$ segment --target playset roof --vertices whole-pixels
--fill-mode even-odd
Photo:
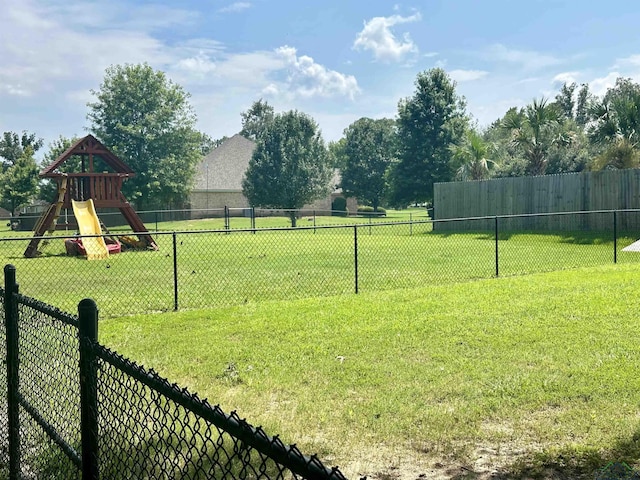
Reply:
[[[81,155],[95,155],[100,157],[118,174],[126,176],[133,176],[135,172],[92,135],[90,134],[77,141],[64,152],[51,164],[40,172],[40,177],[55,177],[61,175],[55,172],[56,169],[72,156]]]

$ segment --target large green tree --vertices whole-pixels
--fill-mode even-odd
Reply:
[[[169,80],[163,72],[156,71],[146,64],[130,65],[109,66],[99,90],[92,92],[97,101],[88,103],[89,110],[88,118],[91,122],[91,131],[109,148],[136,172],[136,176],[124,183],[123,193],[141,209],[181,205],[186,199],[192,187],[196,165],[201,157],[203,146],[203,137],[195,128],[196,116],[189,102],[189,94],[178,85]]]
[[[2,172],[14,164],[20,159],[27,148],[31,147],[33,153],[37,152],[43,145],[43,139],[37,137],[35,133],[29,133],[24,131],[20,134],[15,132],[5,131],[0,139],[0,160],[2,164]]]
[[[391,173],[391,200],[394,205],[404,205],[414,202],[430,201],[433,197],[433,186],[435,182],[451,181],[453,174],[450,145],[456,143],[463,134],[468,121],[466,116],[464,99],[456,94],[455,84],[441,68],[435,68],[418,74],[415,84],[416,89],[414,95],[399,101],[397,123],[399,138],[399,158]]]
[[[387,171],[397,155],[397,147],[398,139],[394,119],[381,119],[361,118],[346,128],[344,132],[344,143],[342,147],[342,154],[344,158],[344,164],[341,170],[341,186],[345,196],[357,197],[360,203],[370,204],[376,212],[387,192]]]
[[[576,100],[575,105],[575,120],[577,125],[583,129],[586,125],[589,120],[589,116],[588,111],[590,103],[593,101],[591,93],[589,91],[589,84],[582,84],[578,91]]]
[[[284,113],[275,115],[259,138],[242,183],[243,192],[252,206],[267,208],[289,209],[292,226],[296,226],[296,210],[330,193],[330,181],[332,174],[327,150],[316,122],[306,114],[294,110]]]
[[[555,103],[558,113],[559,118],[562,120],[571,120],[575,118],[576,103],[575,100],[577,85],[574,81],[569,85],[565,82],[561,87],[559,92],[555,97]]]
[[[242,127],[240,134],[246,138],[253,140],[258,140],[259,138],[265,131],[270,122],[274,119],[275,115],[274,108],[267,102],[260,99],[258,101],[254,102],[248,110],[241,113],[241,119]]]
[[[37,193],[38,183],[38,168],[34,156],[34,150],[31,146],[27,146],[21,153],[19,157],[0,175],[0,195],[4,207],[8,209],[13,214],[17,207],[33,199]]]
[[[330,162],[333,168],[341,170],[345,167],[347,160],[345,154],[345,138],[343,137],[336,141],[330,141],[327,146],[330,160]]]

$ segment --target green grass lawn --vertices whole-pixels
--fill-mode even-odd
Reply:
[[[104,319],[100,321],[100,341],[229,410],[236,409],[251,422],[298,445],[306,452],[318,452],[326,463],[340,465],[349,477],[424,473],[461,478],[483,468],[497,468],[509,478],[529,478],[556,472],[563,478],[593,478],[593,471],[612,460],[640,462],[640,330],[639,264],[626,264],[442,285],[429,284],[419,288],[323,298],[269,301],[215,309]]]
[[[249,232],[233,230],[229,233],[195,232],[176,233],[176,251],[178,302],[180,308],[222,307],[266,300],[284,300],[355,293],[356,284],[359,292],[376,292],[493,277],[496,273],[495,255],[496,243],[492,232],[458,233],[433,232],[429,221],[410,224],[401,223],[358,225],[356,242],[354,226]],[[103,316],[174,310],[174,260],[173,235],[167,231],[154,234],[160,251],[131,251],[112,256],[106,260],[89,262],[83,259],[65,256],[62,237],[54,237],[44,249],[41,257],[30,259],[22,257],[29,237],[0,233],[0,261],[16,265],[22,292],[72,312],[81,298],[92,297],[98,302]],[[613,240],[610,234],[577,232],[560,234],[502,233],[498,240],[499,276],[508,276],[613,263]],[[638,254],[621,252],[621,248],[636,240],[631,235],[618,238],[618,263],[637,262],[640,258]],[[180,232],[194,226],[189,221],[174,225]]]

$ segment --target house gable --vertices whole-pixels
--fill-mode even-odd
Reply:
[[[203,158],[197,168],[194,190],[199,191],[241,192],[243,177],[248,168],[250,160],[256,147],[256,142],[237,134],[225,141]]]

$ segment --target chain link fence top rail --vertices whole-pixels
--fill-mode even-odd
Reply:
[[[260,427],[254,428],[234,412],[229,415],[159,375],[78,334],[78,318],[31,298],[15,293],[18,302],[19,376],[20,474],[23,479],[63,478],[68,479],[81,478],[81,421],[79,357],[80,344],[90,349],[96,361],[96,378],[83,378],[83,384],[95,382],[97,397],[95,412],[96,426],[86,427],[98,432],[97,468],[100,478],[175,479],[287,479],[294,478],[346,480],[338,468],[328,469],[316,456],[306,457],[293,445],[287,446],[277,437],[269,437]],[[0,374],[3,413],[0,417],[0,476],[8,478],[8,471],[7,372],[5,368]],[[2,345],[6,344],[6,331],[2,330]]]
[[[350,212],[321,209],[298,209],[294,210],[280,209],[236,208],[210,208],[208,209],[159,210],[137,212],[142,221],[151,232],[180,230],[274,228],[285,228],[291,226],[291,213],[295,216],[299,226],[322,226],[340,224],[387,222],[392,220],[386,217],[386,213],[368,212]],[[27,233],[33,230],[41,215],[36,214],[24,214],[20,216],[0,218],[0,227]],[[103,225],[114,233],[131,230],[126,220],[117,209],[100,209],[99,218]],[[78,229],[71,209],[63,209],[58,220],[58,229],[66,228],[67,233]],[[427,210],[417,210],[409,214],[397,218],[404,220],[423,220],[428,218]]]
[[[26,260],[22,255],[29,238],[0,238],[0,258],[17,266],[23,274],[22,291],[66,310],[72,310],[81,297],[90,296],[100,304],[103,317],[174,310],[178,308],[199,308],[222,307],[266,300],[280,300],[421,287],[425,285],[600,265],[615,262],[637,262],[640,254],[621,252],[623,248],[640,237],[640,233],[628,227],[637,224],[640,211],[577,212],[548,215],[525,215],[460,219],[441,221],[421,220],[291,228],[159,232],[154,234],[159,251],[126,251],[104,260],[92,261],[65,255],[62,238],[50,238],[40,257]],[[540,225],[544,224],[555,231],[523,231],[522,218],[532,218]],[[599,231],[580,230],[581,219],[587,216],[603,226]]]

